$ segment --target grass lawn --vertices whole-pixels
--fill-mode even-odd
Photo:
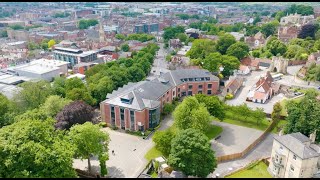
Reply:
[[[153,172],[151,175],[152,178],[158,178],[158,174],[154,171]]]
[[[250,117],[247,117],[247,120],[239,120],[234,118],[240,116],[235,114],[231,111],[226,110],[226,116],[224,120],[222,122],[228,123],[231,124],[242,126],[250,128],[252,128],[264,131],[271,123],[267,119],[263,119],[260,123],[260,125],[258,125],[256,121]],[[219,119],[213,118],[216,121],[220,121]]]
[[[272,178],[272,176],[268,173],[267,169],[267,165],[264,162],[260,161],[257,164],[255,163],[251,165],[247,166],[249,167],[247,168],[229,176],[225,177],[226,178]]]
[[[284,127],[287,123],[287,121],[285,120],[280,120],[277,125],[272,131],[272,133],[277,134],[281,131],[279,130],[278,132],[278,127],[279,129]]]
[[[144,157],[149,161],[160,156],[164,156],[163,155],[161,152],[156,149],[156,147],[151,148],[147,153],[146,153]]]
[[[209,139],[210,140],[216,137],[221,133],[222,133],[223,129],[222,127],[213,125],[211,124],[208,130],[205,134]]]

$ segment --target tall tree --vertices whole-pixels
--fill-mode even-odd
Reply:
[[[214,52],[216,53],[211,53],[207,56],[205,58],[203,62],[203,67],[211,72],[215,72],[219,71],[219,67],[222,63],[222,55],[218,52]]]
[[[49,82],[42,80],[41,81],[35,82],[25,82],[21,84],[22,90],[18,92],[18,93],[14,95],[13,99],[18,108],[19,111],[22,112],[33,109],[38,107],[43,103],[44,103],[47,97],[53,94],[53,91],[51,86]]]
[[[54,121],[52,120],[43,121],[37,120],[24,120],[4,127],[0,129],[0,177],[7,178],[58,178],[77,177],[74,169],[73,168],[73,162],[74,148],[68,139],[60,132],[55,132],[53,125]]]
[[[169,165],[176,169],[181,170],[184,174],[189,175],[206,178],[208,174],[214,171],[217,166],[217,163],[214,155],[214,151],[211,148],[211,144],[208,138],[198,130],[192,129],[187,129],[180,132],[172,141],[170,154],[168,160]]]
[[[62,97],[55,95],[51,95],[53,96],[49,96],[44,103],[40,108],[44,110],[46,113],[48,117],[55,117],[59,111],[60,112],[67,104],[71,103],[71,100],[63,98],[60,98]]]
[[[236,43],[231,45],[227,50],[227,55],[234,56],[238,58],[240,60],[248,55],[249,51],[249,48],[247,44],[243,42],[236,42]]]
[[[275,56],[279,55],[277,54],[284,55],[287,50],[287,48],[285,44],[279,40],[275,40],[271,41],[268,45],[267,43],[267,49],[270,50],[271,53]]]
[[[207,109],[210,114],[211,115],[221,120],[225,117],[225,110],[224,103],[220,101],[218,97],[216,96],[209,96],[202,94],[196,94],[195,96],[199,103],[204,103]]]
[[[299,33],[298,34],[298,38],[300,38],[304,39],[308,37],[311,37],[313,39],[315,38],[315,34],[317,30],[317,27],[313,24],[306,24],[304,25],[303,25]]]
[[[4,95],[0,93],[0,129],[3,126],[7,124],[5,119],[5,115],[9,110],[9,103],[10,103],[6,96],[4,96]]]
[[[75,101],[67,105],[57,114],[56,118],[57,122],[54,126],[58,129],[68,129],[75,124],[83,124],[88,121],[92,121],[92,119],[94,115],[94,110],[93,108],[82,101]]]
[[[223,55],[222,57],[223,61],[222,62],[223,68],[224,68],[222,72],[223,76],[229,76],[233,74],[233,70],[235,70],[239,68],[240,64],[240,62],[235,56]]]
[[[173,113],[174,121],[174,122],[179,129],[186,129],[192,127],[193,119],[191,115],[191,111],[194,109],[198,109],[199,105],[199,103],[195,97],[186,97],[183,101],[183,102],[178,105]]]
[[[71,141],[76,147],[76,157],[78,157],[82,159],[88,159],[88,171],[91,172],[91,168],[90,157],[92,155],[100,156],[102,155],[107,156],[108,154],[108,145],[110,140],[109,135],[105,132],[101,131],[99,126],[98,125],[94,125],[89,122],[83,123],[85,124],[72,126],[69,133],[69,136],[71,140]]]
[[[217,40],[217,44],[216,48],[220,53],[224,55],[225,53],[226,55],[227,50],[232,44],[236,43],[236,39],[230,34],[225,34],[221,36],[220,35],[218,42]]]
[[[204,58],[211,53],[217,52],[216,51],[216,45],[215,41],[214,41],[207,39],[197,39],[193,41],[191,49],[186,53],[186,56],[190,57],[191,59]]]
[[[157,150],[161,151],[165,156],[168,156],[170,154],[171,146],[172,139],[176,136],[176,134],[173,130],[169,129],[162,131],[156,131],[152,139],[155,142],[156,146],[155,146]]]

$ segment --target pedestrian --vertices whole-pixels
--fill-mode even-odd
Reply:
[[[112,152],[113,156],[115,154],[113,149]]]

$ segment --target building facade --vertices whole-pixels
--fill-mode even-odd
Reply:
[[[144,131],[147,129],[154,128],[160,123],[160,113],[165,103],[171,103],[176,98],[194,95],[199,93],[209,95],[217,94],[219,86],[219,79],[206,70],[198,69],[179,69],[181,70],[170,71],[159,76],[159,77],[135,83],[130,83],[107,95],[107,99],[100,103],[101,115],[102,119],[110,126],[115,126],[122,129],[134,131]]]
[[[274,138],[272,151],[271,156],[271,161],[268,168],[269,173],[274,177],[279,178],[311,178],[315,175],[319,173],[320,157],[320,149],[319,145],[314,144],[315,138],[315,134],[310,134],[310,139],[304,135],[300,133],[296,133],[279,136],[275,136]]]

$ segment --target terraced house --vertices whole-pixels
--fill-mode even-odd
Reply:
[[[171,103],[173,99],[193,95],[200,93],[210,95],[217,94],[219,86],[219,79],[206,70],[200,69],[180,69],[161,74],[159,77],[150,78],[146,80],[135,83],[130,83],[107,95],[107,99],[100,103],[101,115],[102,119],[110,126],[115,126],[122,129],[134,131],[144,131],[150,128],[154,128],[160,123],[160,113],[165,103]]]

